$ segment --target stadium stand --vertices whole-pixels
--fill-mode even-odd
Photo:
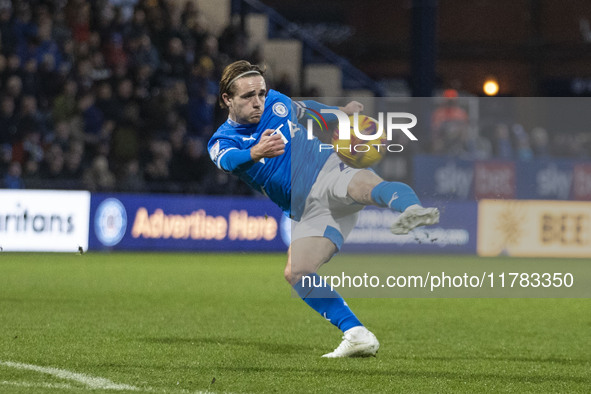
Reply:
[[[102,0],[32,1],[0,1],[0,186],[5,188],[84,189],[95,191],[158,192],[217,194],[249,194],[249,190],[238,181],[216,170],[207,156],[205,143],[217,125],[224,121],[225,115],[216,105],[217,81],[224,66],[237,59],[268,63],[271,69],[270,84],[286,93],[305,96],[325,94],[384,94],[380,86],[321,44],[307,36],[274,10],[255,0],[211,2],[148,0]],[[495,157],[523,160],[533,157],[582,157],[590,155],[590,133],[554,135],[539,127],[531,130],[512,124],[499,124],[481,132],[476,141],[461,130],[463,123],[438,121],[436,142],[429,153],[481,159]],[[400,171],[400,163],[390,175],[407,181],[410,170]],[[297,57],[291,60],[272,55],[287,52]],[[399,158],[391,158],[382,165],[383,172]],[[402,165],[409,167],[411,162],[407,158]]]
[[[99,1],[69,0],[64,2],[52,1],[4,1],[0,3],[1,52],[0,57],[0,171],[3,187],[20,188],[85,189],[96,191],[139,191],[217,193],[245,193],[247,188],[215,171],[206,155],[204,144],[220,117],[215,105],[219,72],[229,62],[238,57],[250,58],[250,54],[240,50],[247,37],[231,25],[214,35],[207,27],[207,19],[193,1],[177,2],[133,0],[103,0]]]

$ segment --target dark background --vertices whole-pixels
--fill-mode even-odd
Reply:
[[[585,22],[591,24],[591,1],[579,0],[443,0],[431,2],[436,5],[435,42],[435,88],[453,88],[474,94],[482,94],[482,85],[486,77],[494,77],[500,83],[499,95],[530,96],[576,96],[591,95],[591,32],[585,29]],[[413,1],[355,0],[263,0],[265,4],[271,6],[290,20],[299,24],[324,41],[331,49],[350,60],[356,66],[378,80],[399,79],[408,81],[411,75],[412,29]]]

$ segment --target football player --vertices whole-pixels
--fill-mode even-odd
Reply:
[[[317,138],[308,139],[308,132],[299,124],[309,109],[318,112],[322,109],[337,109],[312,101],[296,102],[275,90],[267,90],[263,69],[246,61],[236,61],[224,69],[220,83],[219,104],[229,112],[227,121],[219,127],[208,143],[208,150],[214,163],[222,170],[236,175],[254,189],[264,194],[280,207],[294,222],[284,275],[286,279],[305,302],[344,333],[342,342],[334,351],[322,356],[331,358],[375,355],[379,347],[379,341],[357,318],[339,294],[320,280],[316,273],[319,267],[330,260],[339,249],[355,225],[358,213],[365,205],[374,205],[402,212],[392,227],[393,234],[405,234],[418,226],[434,224],[439,221],[439,211],[435,208],[423,208],[415,193],[408,185],[397,182],[386,182],[370,170],[350,168],[343,163],[334,152],[318,149],[320,142]],[[363,104],[352,101],[339,109],[349,115],[363,110]],[[303,281],[302,276],[315,279]]]

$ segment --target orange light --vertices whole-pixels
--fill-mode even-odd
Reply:
[[[499,89],[499,85],[497,81],[493,79],[488,79],[484,82],[483,86],[483,90],[486,95],[491,96],[498,94]]]

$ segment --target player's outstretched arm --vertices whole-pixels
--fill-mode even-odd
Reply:
[[[280,134],[271,135],[275,130],[268,129],[264,131],[258,143],[249,149],[241,149],[234,145],[223,145],[220,149],[220,139],[209,146],[210,157],[217,167],[226,172],[232,172],[239,169],[251,166],[263,158],[270,158],[278,156],[285,152],[285,144]]]
[[[256,162],[263,158],[271,158],[279,156],[285,152],[285,144],[283,140],[279,134],[271,135],[275,130],[270,129],[266,129],[262,134],[259,142],[250,149],[250,155],[252,160]]]

